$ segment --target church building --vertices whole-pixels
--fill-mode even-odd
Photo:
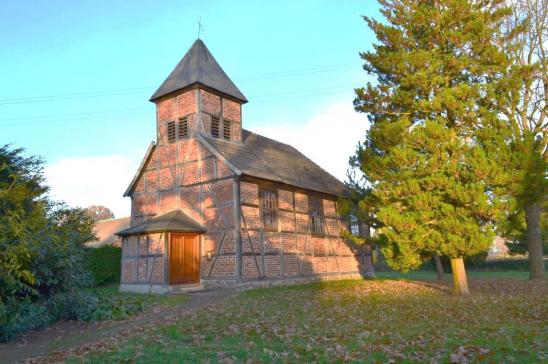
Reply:
[[[291,146],[248,131],[243,127],[242,106],[249,101],[224,72],[203,42],[199,38],[150,99],[156,106],[156,141],[151,143],[134,177],[124,195],[131,197],[131,218],[129,227],[116,234],[122,238],[121,291],[163,293],[195,288],[268,286],[283,283],[356,277],[360,272],[361,251],[343,238],[343,232],[349,229],[348,220],[340,216],[337,201],[346,195],[345,185]]]

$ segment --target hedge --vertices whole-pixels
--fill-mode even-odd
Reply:
[[[509,258],[505,259],[483,260],[480,259],[474,260],[475,259],[465,260],[465,264],[468,269],[479,271],[503,271],[508,270],[525,271],[529,271],[529,263],[528,259],[520,258]],[[421,266],[420,270],[435,270],[434,262],[428,261]],[[444,267],[445,272],[450,272],[451,270],[448,258],[442,258],[442,262]],[[548,260],[545,260],[545,267],[548,267]]]
[[[105,246],[97,248],[89,248],[86,253],[86,264],[95,281],[95,285],[98,286],[115,283],[119,283],[120,278],[121,248],[110,246]]]

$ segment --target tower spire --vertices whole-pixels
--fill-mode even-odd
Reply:
[[[174,92],[195,87],[199,85],[204,86],[209,89],[215,91],[226,98],[236,100],[242,103],[246,103],[247,99],[222,69],[201,39],[197,39],[179,63],[150,99],[150,101],[154,101],[162,97]]]

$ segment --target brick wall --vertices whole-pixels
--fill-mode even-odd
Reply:
[[[314,236],[309,233],[308,200],[308,194],[270,185],[268,187],[277,189],[279,212],[279,226],[277,232],[263,231],[261,224],[259,206],[259,183],[243,181],[239,184],[243,215],[241,226],[242,246],[242,278],[247,279],[255,279],[260,277],[281,279],[302,276],[309,276],[358,272],[359,268],[359,259],[356,249],[343,239],[340,233],[342,227],[347,230],[346,222],[337,216],[336,203],[334,199],[323,198],[325,236]]]
[[[167,278],[165,274],[166,255],[165,250],[165,234],[145,234],[141,235],[125,237],[122,242],[121,284],[133,284],[137,283],[146,284],[162,284],[166,282]]]

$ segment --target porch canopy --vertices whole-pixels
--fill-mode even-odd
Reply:
[[[182,210],[177,209],[163,215],[158,216],[139,224],[120,231],[114,234],[121,236],[127,236],[151,233],[170,232],[181,232],[202,233],[206,233],[206,228],[194,219],[186,214]]]

